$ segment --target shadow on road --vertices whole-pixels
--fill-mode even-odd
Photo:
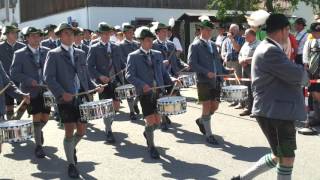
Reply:
[[[59,150],[55,147],[50,147],[44,146],[44,150],[48,156],[43,159],[39,159],[35,157],[34,153],[34,149],[35,145],[32,141],[28,141],[25,143],[18,143],[12,144],[13,148],[11,154],[5,154],[4,157],[19,161],[30,160],[31,163],[37,165],[38,172],[34,173],[30,172],[32,177],[43,179],[69,179],[67,173],[67,162],[63,159],[59,158],[55,153]],[[88,174],[95,170],[95,165],[99,164],[92,162],[80,162],[77,164],[82,179],[96,180],[97,179]]]
[[[163,177],[171,178],[176,179],[214,179],[209,177],[217,174],[220,170],[214,168],[207,165],[193,163],[189,163],[184,161],[178,160],[171,156],[165,153],[168,148],[158,147],[161,156],[161,160],[155,160],[150,158],[148,151],[146,146],[139,145],[126,140],[128,134],[120,133],[115,133],[118,139],[118,143],[115,146],[115,150],[118,152],[114,155],[121,157],[129,159],[138,159],[142,158],[142,162],[147,163],[161,163],[164,170],[168,172],[163,173]]]

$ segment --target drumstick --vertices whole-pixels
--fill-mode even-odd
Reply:
[[[221,77],[232,76],[234,74],[219,74],[221,75],[216,75],[216,77]]]
[[[71,95],[74,97],[85,95],[92,93],[96,91],[97,91],[98,88],[90,90],[84,92],[78,93]]]
[[[172,95],[177,84],[177,82],[175,82],[172,89],[171,90],[170,94],[169,95],[169,96],[173,96]]]
[[[118,75],[124,71],[126,70],[124,69],[122,69],[122,70],[110,77],[110,79],[113,79],[114,78]],[[108,83],[104,83],[106,84],[101,84],[100,87],[104,87],[108,86]]]
[[[240,86],[241,83],[235,71],[234,72],[234,74],[237,82]]]
[[[17,113],[21,108],[24,104],[26,100],[26,98],[24,98],[21,102],[17,108],[16,113],[15,111],[12,117],[14,117],[18,114]]]
[[[5,93],[6,89],[8,89],[12,84],[12,82],[9,82],[0,92],[0,96],[4,91]]]
[[[163,86],[153,87],[151,88],[152,90],[157,89],[166,88],[167,87],[171,87],[173,85],[165,85]]]
[[[177,74],[179,74],[183,71],[189,68],[190,67],[184,67],[184,68],[177,72]]]

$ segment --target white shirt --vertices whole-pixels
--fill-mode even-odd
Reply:
[[[140,46],[140,50],[144,52],[146,54],[150,53],[150,48],[148,51],[144,49],[141,47]]]
[[[315,45],[315,43],[317,43],[319,50],[320,48],[320,39],[308,39],[304,45],[303,54],[303,62],[304,64],[308,64],[310,59],[310,47],[316,46]]]
[[[226,36],[222,35],[218,35],[216,39],[215,44],[217,46],[218,52],[220,52],[223,42],[226,38]]]
[[[172,41],[174,44],[177,51],[181,51],[182,53],[183,49],[179,39],[176,37],[174,37]]]
[[[255,40],[255,41],[251,43],[247,42],[245,42],[243,46],[242,46],[240,51],[239,54],[239,61],[240,63],[248,58],[252,57],[256,48],[260,43],[260,41],[259,40]]]
[[[72,55],[73,55],[74,51],[73,46],[68,46],[64,44],[61,43],[61,45],[65,50],[69,52],[69,48],[70,50]],[[70,49],[70,48],[71,48],[72,49]]]
[[[283,46],[281,44],[269,37],[266,37],[273,42],[282,50],[284,50]]]
[[[33,54],[37,53],[37,50],[39,53],[39,47],[35,49],[36,48],[31,47],[28,43],[28,48],[30,49]]]
[[[107,51],[111,53],[111,43],[110,42],[106,43],[104,43],[104,42],[100,40],[101,44],[103,44],[105,47],[108,43]]]
[[[305,42],[307,41],[308,33],[304,30],[301,31],[296,34],[296,39],[298,43],[298,49],[297,53],[298,55],[302,55],[303,54],[303,50]]]

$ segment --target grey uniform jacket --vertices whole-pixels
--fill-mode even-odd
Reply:
[[[48,52],[45,64],[44,71],[44,79],[48,86],[48,87],[55,97],[57,102],[57,103],[61,104],[66,103],[61,98],[64,92],[73,93],[74,89],[74,79],[76,72],[80,82],[80,86],[83,91],[87,91],[96,87],[96,85],[90,78],[86,61],[85,53],[81,50],[74,48],[74,58],[75,66],[72,64],[69,53],[63,48],[61,46]]]
[[[217,84],[215,83],[222,81],[220,77],[212,79],[208,78],[207,74],[210,72],[216,73],[217,75],[221,74],[225,74],[229,73],[229,71],[225,69],[220,60],[218,52],[214,43],[214,42],[210,41],[213,51],[213,53],[210,52],[208,45],[206,42],[200,39],[196,39],[189,47],[188,57],[189,65],[191,68],[191,70],[197,73],[197,82],[200,83],[205,83],[209,85],[210,87],[215,88]]]
[[[170,64],[169,65],[169,66],[165,68],[168,70],[169,74],[173,76],[177,76],[179,74],[177,74],[180,69],[184,68],[184,66],[180,59],[177,58],[176,54],[176,50],[175,46],[173,42],[167,40],[166,43],[167,47],[164,46],[160,41],[156,39],[153,43],[153,49],[157,50],[161,52],[163,57],[163,60],[167,60],[168,59]]]
[[[50,39],[49,38],[45,40],[44,39],[41,43],[41,46],[48,47],[46,48],[52,49],[57,48],[61,44],[59,40],[57,40],[57,44]]]
[[[111,57],[108,56],[108,54],[107,47],[100,42],[91,46],[88,55],[87,59],[90,76],[98,81],[96,82],[100,82],[99,77],[103,75],[104,76],[110,77],[111,75],[110,73],[111,63],[113,67],[116,74],[118,72],[125,67],[121,67],[121,52],[119,46],[115,44],[110,42],[111,44]]]
[[[130,42],[128,40],[124,40],[119,44],[121,51],[122,58],[122,62],[125,66],[127,62],[127,60],[128,54],[138,49],[139,49],[140,45],[139,42],[136,41]]]
[[[155,50],[151,50],[151,58],[153,66],[153,68],[151,68],[148,64],[148,60],[147,56],[142,50],[138,49],[128,55],[128,61],[127,65],[126,78],[129,82],[135,86],[138,95],[142,95],[143,93],[143,86],[147,84],[151,87],[153,87],[153,83],[154,79],[156,82],[156,86],[171,85],[172,85],[172,82],[168,73],[165,69],[163,64],[162,61],[162,56],[160,52]],[[154,73],[154,77],[152,74],[152,69]]]
[[[264,117],[273,119],[288,120],[305,120],[306,116],[305,105],[305,101],[301,89],[303,78],[305,74],[304,68],[290,61],[280,47],[268,39],[261,42],[257,48],[253,56],[251,74],[252,72],[252,87],[254,99],[252,113],[256,116]]]
[[[15,51],[24,47],[26,45],[20,42],[16,42],[14,46],[13,47],[9,45],[6,41],[0,43],[0,60],[2,63],[4,69],[7,74],[10,75],[10,68],[13,60],[13,56]]]
[[[21,100],[23,97],[24,93],[23,93],[11,82],[12,85],[5,91],[8,95],[19,100]],[[0,64],[0,89],[3,89],[10,81],[10,80],[2,65],[1,61]],[[5,110],[5,98],[4,93],[0,95],[0,115],[4,115],[6,111]]]
[[[86,56],[87,57],[89,49],[90,48],[86,45],[82,43],[78,46],[74,45],[73,44],[74,47],[80,49],[84,51]]]
[[[40,77],[39,70],[40,68],[42,72],[43,72],[45,62],[47,54],[50,49],[45,47],[40,47],[39,50],[40,55],[39,64],[36,61],[32,52],[28,46],[25,47],[15,52],[12,65],[10,71],[12,80],[19,83],[20,85],[21,90],[25,93],[30,93],[30,97],[33,98],[38,96],[41,91],[41,87],[32,87],[32,80],[36,80],[38,84],[42,81],[43,83],[43,78],[42,73]]]

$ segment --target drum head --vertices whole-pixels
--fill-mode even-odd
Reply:
[[[32,120],[9,120],[11,121],[6,121],[0,122],[0,128],[8,128],[19,127],[27,125],[32,124]]]
[[[229,85],[231,86],[226,86],[222,87],[222,90],[246,90],[247,88],[247,86],[241,85]]]
[[[156,101],[159,101],[157,102],[161,104],[166,103],[174,103],[184,101],[186,101],[186,98],[181,96],[171,96],[169,97],[164,97],[160,98]]]
[[[42,94],[45,96],[53,96],[52,92],[51,91],[47,91]]]
[[[115,90],[129,89],[131,89],[135,87],[131,84],[125,84],[127,85],[123,85],[116,88]]]

